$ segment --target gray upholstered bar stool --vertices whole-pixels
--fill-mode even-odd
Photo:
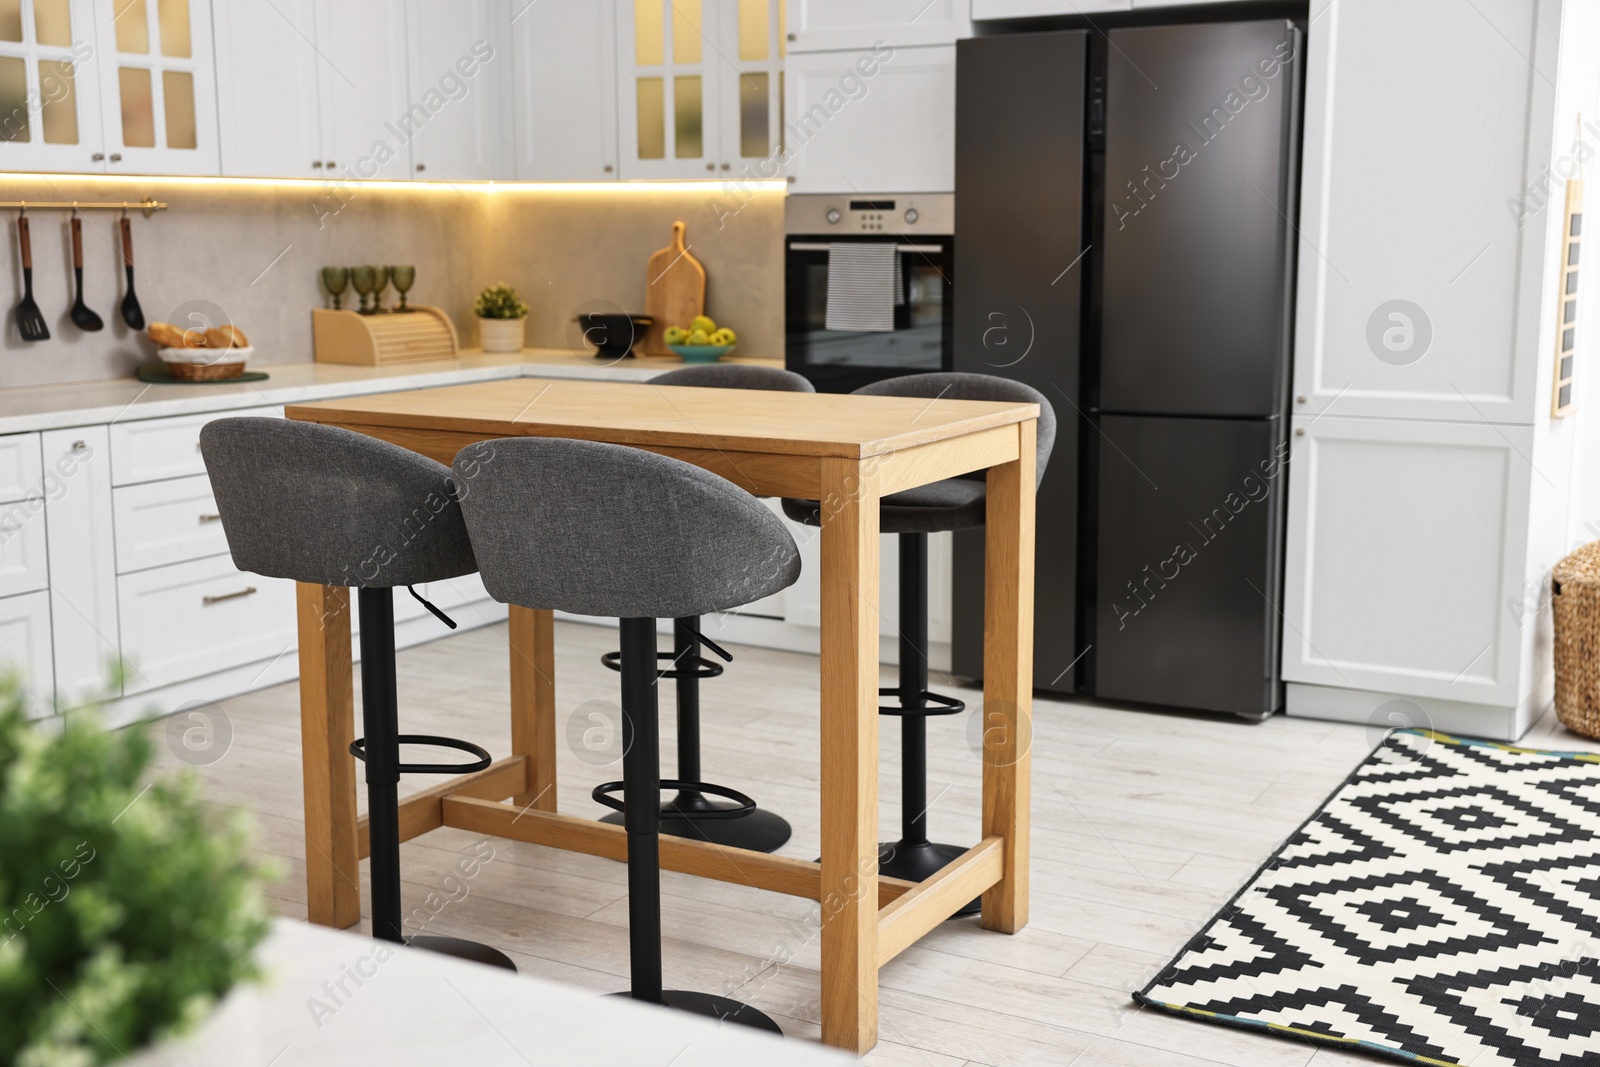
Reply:
[[[880,695],[896,697],[896,704],[880,707],[882,714],[902,717],[902,838],[880,846],[880,874],[913,881],[924,881],[964,852],[964,847],[931,842],[927,835],[927,717],[965,711],[964,701],[928,691],[927,534],[982,527],[986,517],[986,473],[980,471],[887,496],[880,505],[880,532],[899,535],[899,674],[897,687],[880,689]],[[994,376],[965,373],[928,373],[888,379],[859,389],[858,394],[956,400],[1005,401],[1040,405],[1036,432],[1037,476],[1042,478],[1055,439],[1056,421],[1052,406],[1040,392],[1025,384]],[[783,507],[790,519],[820,526],[818,502],[786,499]],[[968,916],[981,910],[976,899],[955,914]]]
[[[364,738],[352,743],[351,753],[364,761],[368,800],[373,937],[516,970],[508,956],[488,946],[455,938],[403,934],[397,788],[402,773],[465,773],[490,766],[489,752],[472,743],[446,737],[398,733],[393,588],[458,577],[478,570],[447,467],[406,449],[343,429],[270,418],[224,418],[204,426],[199,441],[234,564],[242,570],[277,578],[358,589]],[[401,744],[451,748],[476,757],[470,764],[401,764]],[[452,628],[456,625],[414,591],[413,595]]]
[[[701,655],[702,642],[729,663],[733,657],[703,635],[699,616],[674,619],[674,650],[658,654],[672,666],[659,671],[659,677],[675,679],[677,728],[677,773],[680,780],[701,780],[699,682],[723,674],[723,666]],[[771,853],[787,842],[793,832],[787,820],[762,807],[734,820],[723,814],[731,805],[714,800],[697,790],[683,790],[662,804],[662,833]],[[651,385],[798,392],[815,392],[811,383],[803,376],[783,369],[756,365],[718,363],[684,367],[652,378]],[[620,671],[620,652],[603,655],[602,664]],[[623,821],[620,813],[610,814],[601,821],[618,824]]]
[[[675,459],[617,445],[560,439],[520,438],[482,442],[462,450],[455,459],[463,511],[486,589],[496,600],[525,607],[620,618],[621,636],[621,696],[624,778],[595,788],[594,798],[623,812],[626,825],[632,997],[777,1032],[777,1024],[751,1006],[711,994],[662,989],[659,838],[662,788],[697,790],[735,801],[730,817],[754,811],[754,801],[732,790],[697,782],[659,778],[656,619],[693,617],[743,606],[792,585],[800,573],[799,552],[783,521],[748,493],[716,475]],[[595,545],[627,544],[628,552],[597,551]],[[625,796],[620,804],[610,795],[620,788]]]

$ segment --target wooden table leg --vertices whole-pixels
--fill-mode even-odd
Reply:
[[[510,605],[508,615],[510,654],[512,754],[528,757],[528,788],[513,799],[517,805],[547,812],[557,812],[556,733],[554,699],[554,612]]]
[[[297,582],[297,615],[307,881],[309,922],[342,929],[359,923],[361,904],[355,761],[347,748],[354,739],[354,713],[349,589]]]
[[[877,994],[878,672],[879,506],[875,472],[856,460],[826,459],[822,462],[821,603],[821,795],[822,1041],[861,1054],[877,1042]]]
[[[983,834],[1005,838],[1003,870],[1001,881],[982,894],[981,924],[986,929],[1014,933],[1028,923],[1028,897],[1031,764],[1031,724],[1036,466],[1035,421],[1020,423],[1019,460],[988,469],[987,482],[984,640],[984,689]]]

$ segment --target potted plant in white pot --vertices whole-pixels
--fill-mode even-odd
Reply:
[[[522,350],[524,339],[524,327],[529,307],[519,299],[515,290],[502,282],[484,289],[477,297],[474,309],[478,320],[481,349],[488,353],[513,353]]]

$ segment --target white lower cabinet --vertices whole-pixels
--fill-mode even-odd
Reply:
[[[50,606],[56,700],[64,709],[118,695],[116,668],[120,653],[112,495],[112,461],[108,428],[101,425],[49,431],[41,435],[43,468],[47,472],[44,504],[50,572]]]
[[[51,641],[50,595],[47,591],[0,598],[0,670],[17,676],[22,684],[28,716],[36,718],[51,713],[54,705],[53,664]]]
[[[131,694],[258,661],[272,660],[294,647],[296,640],[294,583],[238,571],[226,555],[123,575],[118,580],[123,654],[129,665],[125,692]]]
[[[119,574],[227,553],[227,543],[208,476],[202,475],[121,487],[114,490],[117,561]]]
[[[43,497],[36,496],[0,505],[0,597],[45,590],[49,583],[46,524]]]
[[[1295,419],[1291,464],[1284,601],[1283,672],[1286,681],[1511,709],[1526,695],[1520,664],[1539,614],[1516,611],[1524,601],[1534,430],[1528,426],[1329,417]]]
[[[192,415],[114,423],[109,429],[109,442],[112,452],[113,483],[118,486],[157,480],[205,474],[205,466],[199,443],[200,432],[207,423],[220,418],[243,417],[281,418],[284,414],[281,405]]]
[[[790,54],[786,62],[785,146],[792,155],[788,170],[792,193],[950,192],[954,191],[955,47],[951,45],[923,47],[877,46],[863,50]]]

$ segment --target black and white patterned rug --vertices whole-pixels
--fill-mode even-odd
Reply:
[[[1575,1067],[1600,1064],[1600,755],[1520,749],[1414,729],[1391,734],[1232,900],[1135,999],[1149,1006],[1198,1019],[1380,1054],[1408,1062],[1469,1067]]]

